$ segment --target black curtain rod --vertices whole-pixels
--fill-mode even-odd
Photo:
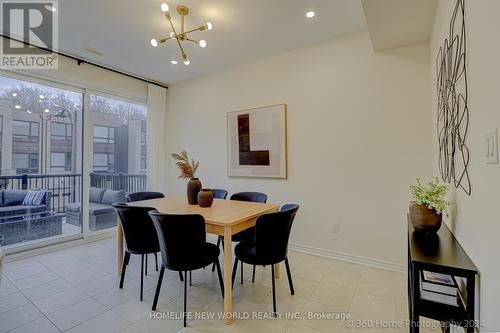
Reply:
[[[78,58],[74,56],[60,52],[51,50],[51,49],[31,44],[25,41],[14,38],[10,36],[7,36],[3,34],[0,34],[1,37],[21,43],[22,43],[31,47],[35,47],[42,50],[53,53],[57,54],[57,55],[66,57],[75,61],[80,65],[84,63],[109,71],[126,76],[132,78],[148,83],[152,84],[168,89],[168,86],[159,82],[154,81],[150,80],[134,75],[104,66],[96,63],[90,62],[81,58]]]

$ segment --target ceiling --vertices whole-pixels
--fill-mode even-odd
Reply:
[[[368,27],[374,50],[379,51],[391,48],[409,45],[429,40],[432,31],[437,5],[437,0],[366,0],[362,0],[362,3]]]
[[[192,12],[186,19],[186,28],[193,27],[211,21],[215,28],[211,31],[197,32],[191,36],[196,39],[205,39],[209,45],[204,49],[192,43],[185,48],[192,63],[186,67],[180,60],[179,48],[172,40],[153,49],[149,43],[152,38],[168,36],[170,32],[168,23],[160,9],[162,0],[65,0],[59,2],[58,14],[59,18],[60,51],[97,63],[135,75],[165,83],[172,83],[217,71],[228,67],[310,44],[316,43],[365,29],[366,23],[360,1],[352,0],[167,0],[173,15],[174,25],[178,24],[178,16],[174,9],[179,4],[187,5]],[[304,14],[309,10],[315,10],[316,17],[308,20]],[[92,48],[104,54],[99,56],[83,49]],[[172,59],[179,60],[179,65],[169,64]]]

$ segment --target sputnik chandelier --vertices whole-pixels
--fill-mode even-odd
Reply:
[[[208,45],[204,39],[198,41],[190,38],[188,35],[194,32],[208,30],[212,30],[213,26],[211,22],[208,22],[193,29],[185,31],[185,16],[189,14],[189,8],[185,6],[181,5],[177,6],[176,9],[177,13],[181,16],[181,24],[180,31],[176,30],[172,22],[171,16],[168,4],[164,3],[161,6],[161,10],[163,11],[165,16],[169,23],[172,30],[169,36],[151,40],[151,45],[155,47],[170,40],[176,40],[179,47],[181,53],[182,59],[185,65],[189,65],[190,61],[183,47],[183,42],[187,41],[192,42],[199,45],[200,47],[204,48]],[[177,60],[172,60],[171,63],[173,64],[177,64]]]

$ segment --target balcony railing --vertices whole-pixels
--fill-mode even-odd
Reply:
[[[80,202],[81,198],[81,174],[65,174],[30,174],[6,176],[0,176],[0,189],[5,190],[46,190],[52,193],[51,210],[58,213],[64,213],[66,205],[73,202]],[[90,180],[91,186],[116,190],[123,190],[128,193],[142,191],[146,190],[146,184],[147,178],[145,174],[107,173],[90,173]]]

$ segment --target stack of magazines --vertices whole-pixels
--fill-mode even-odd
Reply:
[[[421,278],[420,293],[421,299],[458,307],[464,299],[463,295],[461,292],[462,288],[460,288],[454,276],[440,273],[422,270],[421,273]],[[463,304],[467,304],[464,301]]]

